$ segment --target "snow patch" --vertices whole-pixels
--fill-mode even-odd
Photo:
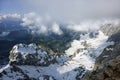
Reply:
[[[9,63],[8,65],[7,65],[4,67],[0,69],[0,73],[1,73],[6,69],[10,67]]]
[[[94,37],[92,38],[90,37],[90,33],[84,34],[86,35],[81,35],[80,38],[80,40],[74,40],[71,45],[71,47],[67,50],[65,51],[68,56],[74,56],[73,60],[76,61],[73,63],[77,63],[76,62],[82,65],[88,70],[92,70],[95,62],[96,57],[97,57],[101,54],[104,49],[105,48],[109,45],[113,45],[115,43],[111,42],[107,42],[108,38],[108,36],[106,36],[102,33],[104,32],[98,31],[98,34],[94,35]]]
[[[17,44],[19,45],[15,45],[13,48],[14,52],[15,53],[28,54],[32,54],[36,53],[36,48],[38,47],[34,44],[25,45],[23,44]]]

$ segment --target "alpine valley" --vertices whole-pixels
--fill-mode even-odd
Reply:
[[[84,22],[80,24],[66,23],[54,22],[50,22],[42,24],[38,24],[39,18],[35,17],[35,19],[19,15],[12,15],[14,16],[6,15],[0,15],[0,80],[120,80],[120,19],[108,19],[93,21]],[[76,27],[80,27],[78,26],[82,26],[82,28],[76,30]],[[42,26],[40,28],[40,30],[38,26]],[[95,29],[96,25],[98,27]]]

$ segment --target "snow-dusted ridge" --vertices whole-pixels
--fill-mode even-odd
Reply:
[[[12,64],[10,63],[15,63],[19,65],[38,65],[40,66],[45,65],[49,65],[52,61],[53,63],[54,56],[48,52],[40,48],[35,44],[28,44],[30,45],[22,44],[17,44],[17,46],[16,44],[10,52],[10,54],[9,59],[10,59],[9,63]]]
[[[93,33],[94,37],[92,38],[90,38],[90,33],[83,35],[85,36],[81,35],[81,39],[78,41],[79,40],[74,40],[71,45],[71,49],[70,47],[67,51],[66,49],[66,54],[70,56],[74,56],[73,59],[78,63],[81,65],[85,65],[83,66],[88,70],[92,70],[93,68],[96,57],[97,57],[101,54],[104,49],[105,48],[110,45],[112,45],[115,43],[113,42],[107,42],[108,37],[104,35],[100,30],[97,35],[94,35],[94,33]]]
[[[16,79],[16,80],[20,78],[24,77],[23,74],[24,73],[31,78],[39,79],[40,80],[44,79],[39,76],[42,76],[47,75],[53,77],[57,80],[75,80],[82,77],[87,70],[92,70],[95,62],[96,57],[98,57],[107,46],[112,45],[115,43],[113,42],[107,42],[108,38],[108,37],[104,35],[101,31],[97,31],[93,32],[89,32],[83,35],[80,35],[80,40],[75,40],[71,43],[71,47],[67,50],[65,51],[65,55],[60,58],[55,58],[57,59],[55,60],[60,62],[53,63],[47,66],[42,67],[44,66],[25,65],[23,64],[18,66],[16,65],[18,69],[22,70],[22,73],[19,72],[12,74],[9,68],[4,70],[8,73],[10,74],[7,74],[12,76],[12,79]],[[39,50],[38,51],[37,49],[37,46],[34,44],[26,45],[21,44],[14,46],[11,52],[12,53],[19,53],[25,56],[22,58],[25,58],[26,54],[32,54],[30,55],[36,54]],[[44,55],[48,53],[39,52],[42,54],[37,54],[41,56],[39,59],[46,57],[46,55]],[[3,75],[2,77],[4,80],[11,79],[9,76]],[[11,61],[16,61],[16,59],[14,56]],[[14,76],[18,74],[20,76]]]

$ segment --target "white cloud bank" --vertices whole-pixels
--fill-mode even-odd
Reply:
[[[43,14],[47,13],[51,15],[53,19],[59,20],[63,22],[71,21],[76,22],[83,21],[81,20],[93,19],[110,18],[117,18],[119,17],[120,19],[120,0],[35,0],[37,1],[29,0],[24,0],[26,1],[22,4],[26,5],[25,8],[27,7],[28,10],[31,10],[41,14]],[[26,4],[27,3],[29,4]]]
[[[16,13],[14,14],[3,14],[5,15],[0,14],[0,20],[10,18],[21,19],[21,15]]]
[[[55,22],[51,25],[48,25],[49,22],[47,21],[49,21],[47,17],[47,20],[45,20],[46,18],[45,19],[39,16],[38,14],[34,13],[27,13],[29,14],[25,14],[22,20],[23,22],[21,25],[28,28],[33,32],[31,33],[44,33],[42,34],[48,33],[52,33],[50,32],[60,35],[63,33],[59,26],[60,25]]]
[[[61,25],[60,27],[59,22],[55,21],[53,21],[51,17],[48,15],[45,17],[41,17],[40,15],[33,12],[32,13],[28,13],[23,15],[15,14],[0,15],[0,19],[12,18],[15,19],[13,18],[17,19],[21,19],[22,21],[21,25],[29,30],[34,34],[46,34],[53,33],[59,35],[63,34],[64,33],[61,29]],[[106,24],[110,24],[114,26],[116,26],[120,25],[120,19],[99,19],[101,20],[96,20],[92,21],[88,20],[90,21],[82,21],[79,23],[68,23],[68,25],[66,26],[64,26],[64,28],[73,30],[78,32],[83,31],[92,31],[97,30],[102,26]]]
[[[105,26],[106,24],[110,24],[115,27],[115,26],[119,26],[120,24],[120,19],[100,19],[102,20],[92,21],[88,21],[82,22],[78,24],[71,24],[67,26],[67,28],[75,31],[88,31],[86,32],[90,31],[93,31],[98,30],[101,26]],[[110,27],[109,25],[108,27]]]

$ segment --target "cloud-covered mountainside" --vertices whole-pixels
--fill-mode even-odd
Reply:
[[[21,15],[17,14],[8,14],[0,15],[0,42],[2,47],[0,47],[1,53],[2,54],[4,52],[8,53],[9,52],[11,48],[8,49],[8,46],[7,48],[7,50],[5,45],[7,45],[9,44],[11,47],[15,45],[15,44],[22,43],[28,43],[26,44],[33,43],[38,43],[43,45],[48,46],[55,50],[55,51],[59,51],[55,48],[58,47],[60,52],[61,50],[62,52],[66,49],[65,47],[69,48],[69,43],[75,39],[79,39],[80,36],[79,35],[84,32],[91,32],[95,30],[97,30],[102,26],[110,26],[112,27],[119,26],[120,22],[120,20],[118,19],[105,19],[93,21],[86,21],[78,23],[61,23],[57,21],[55,21],[49,16],[41,17],[39,14],[35,13],[30,13]],[[56,45],[57,46],[52,46],[52,44]],[[102,30],[105,30],[103,27]],[[42,36],[37,36],[37,35],[41,35]],[[109,31],[108,29],[107,33]],[[6,43],[8,43],[7,44],[3,44]],[[110,29],[112,30],[111,27]],[[5,49],[4,51],[2,50]],[[16,34],[17,32],[17,36]]]
[[[56,21],[54,21],[49,18],[43,18],[41,17],[37,14],[33,13],[29,13],[29,14],[20,15],[16,14],[12,15],[0,15],[0,39],[1,43],[0,44],[5,45],[0,47],[2,52],[2,49],[4,54],[4,47],[6,47],[4,41],[8,41],[9,45],[11,42],[11,44],[8,51],[9,51],[9,61],[7,66],[3,65],[0,70],[0,79],[7,80],[79,80],[83,78],[85,74],[89,71],[92,71],[95,67],[96,63],[95,63],[97,58],[105,51],[106,47],[115,45],[120,41],[118,40],[116,41],[117,37],[120,37],[119,35],[120,27],[120,20],[118,19],[111,20],[103,19],[105,20],[90,21],[77,23],[77,24],[73,23],[69,23],[63,24]],[[106,48],[108,49],[108,51],[113,49],[110,48]]]
[[[44,33],[42,34],[49,33],[54,33],[58,35],[60,35],[64,33],[61,28],[61,22],[59,25],[59,22],[55,21],[49,16],[41,17],[39,14],[33,12],[26,14],[22,15],[16,14],[12,14],[0,15],[0,20],[9,19],[21,20],[22,21],[20,25],[24,27],[29,29],[32,33]],[[120,23],[120,19],[100,19],[102,20],[91,21],[93,20],[89,21],[91,20],[81,22],[76,24],[74,23],[66,23],[65,22],[66,26],[63,26],[66,28],[77,31],[81,31],[98,30],[100,27],[106,25],[104,24],[109,24],[107,25],[111,24],[113,26],[119,25]]]

